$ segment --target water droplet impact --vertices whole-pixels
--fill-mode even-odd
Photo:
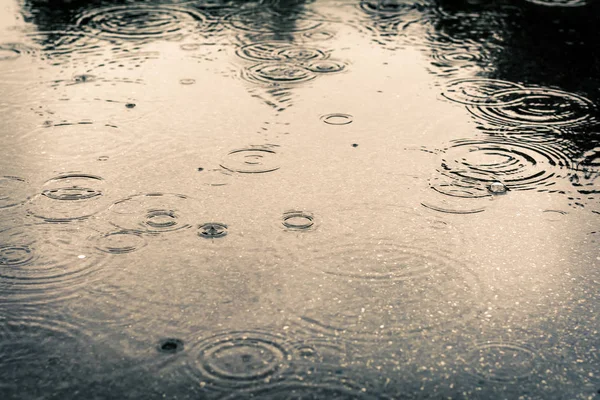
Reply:
[[[194,217],[197,213],[196,207],[193,201],[186,196],[177,194],[151,193],[147,194],[136,195],[119,201],[110,206],[108,219],[114,225],[122,229],[129,231],[136,231],[157,233],[175,231],[192,227]]]
[[[195,84],[196,81],[193,79],[181,79],[180,82],[180,84],[185,85],[190,85]]]
[[[104,162],[109,160],[109,156],[101,156],[97,158],[97,162],[98,161]]]
[[[590,100],[575,94],[552,89],[540,88],[520,88],[500,91],[491,94],[486,101],[474,107],[469,107],[469,111],[475,116],[497,125],[519,125],[570,126],[583,124],[589,122],[592,118],[592,111],[596,108]]]
[[[538,357],[535,351],[516,343],[490,342],[479,346],[470,353],[466,360],[468,364],[467,371],[489,381],[502,382],[512,382],[525,379],[535,373],[538,361]]]
[[[126,6],[116,6],[93,9],[86,11],[77,19],[76,23],[79,28],[95,36],[111,39],[166,39],[190,33],[196,30],[203,30],[206,26],[206,17],[198,11],[193,9],[167,5],[155,5],[131,4]]]
[[[469,79],[461,79],[452,81],[447,84],[442,96],[454,102],[467,105],[477,105],[500,106],[504,104],[502,99],[492,99],[491,96],[502,90],[523,89],[523,86],[511,82],[499,80],[479,78],[471,78]],[[507,102],[511,102],[507,99],[503,99]]]
[[[111,254],[125,254],[134,252],[146,246],[146,241],[140,233],[129,231],[122,231],[118,232],[114,232],[103,235],[96,239],[96,249]]]
[[[34,191],[26,180],[15,176],[0,176],[0,209],[12,207],[25,203],[33,195]]]
[[[272,84],[291,84],[309,81],[315,78],[315,75],[308,70],[298,65],[281,63],[266,63],[254,65],[246,70],[247,78],[252,82]]]
[[[507,189],[505,185],[503,183],[499,182],[494,182],[489,185],[489,191],[494,194],[502,194],[506,193]]]
[[[345,68],[345,64],[331,60],[324,60],[322,61],[316,61],[312,62],[306,66],[310,71],[317,73],[335,73],[343,71]]]
[[[331,113],[333,114],[328,114],[321,116],[321,120],[325,123],[331,125],[345,125],[349,124],[353,122],[353,118],[352,116],[348,114],[338,113]]]
[[[301,211],[289,211],[283,214],[282,223],[284,227],[288,230],[299,231],[304,231],[313,228],[315,224],[314,220],[314,216],[310,213],[305,212]]]
[[[312,30],[320,26],[325,18],[313,12],[297,9],[290,8],[284,13],[280,13],[274,10],[266,8],[256,8],[258,9],[245,10],[232,14],[228,18],[231,25],[235,28],[241,30],[259,33],[286,32],[295,32]]]
[[[100,276],[104,259],[93,251],[91,238],[94,233],[81,227],[46,225],[39,224],[23,226],[2,231],[2,243],[0,247],[0,303],[9,302],[31,303],[46,302],[69,297],[81,287],[92,282]]]
[[[359,4],[361,10],[371,15],[382,18],[398,17],[414,9],[418,6],[415,2],[403,0],[361,0]]]
[[[284,342],[280,337],[260,332],[232,332],[207,338],[198,344],[194,350],[194,358],[192,367],[195,373],[199,373],[201,379],[210,381],[214,386],[231,387],[246,387],[259,386],[274,379],[283,371],[288,368],[288,351],[284,346]]]
[[[332,39],[335,35],[334,33],[328,31],[322,30],[315,30],[317,31],[312,31],[304,32],[302,36],[311,40],[312,41],[321,41],[328,40]]]
[[[238,56],[245,59],[256,61],[263,61],[300,62],[318,59],[324,59],[328,56],[320,50],[315,48],[305,47],[291,44],[287,42],[263,42],[259,43],[255,43],[241,47],[237,52]]]
[[[79,74],[81,75],[76,75],[73,77],[73,81],[76,83],[82,83],[93,82],[97,80],[97,78],[95,75],[87,74]]]
[[[228,232],[227,231],[228,228],[227,225],[220,223],[206,223],[200,226],[199,225],[198,236],[209,239],[220,238],[226,236]]]
[[[204,168],[200,167],[196,169],[198,170],[197,171],[201,172],[204,171]]]
[[[273,149],[269,148],[256,146],[248,148],[231,151],[226,157],[220,165],[223,168],[232,172],[243,173],[265,173],[275,171],[279,169],[278,158],[277,154]]]
[[[184,347],[184,342],[179,339],[172,338],[168,338],[160,341],[158,345],[158,351],[164,353],[170,354],[174,354],[183,351]]]
[[[31,201],[29,211],[32,215],[50,222],[61,222],[87,218],[95,214],[108,205],[104,187],[106,183],[101,177],[89,174],[73,173],[68,173],[51,179],[44,184],[44,190]]]

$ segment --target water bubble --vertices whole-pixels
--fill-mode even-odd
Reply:
[[[507,99],[492,99],[492,95],[507,89],[523,89],[523,86],[511,82],[499,80],[480,78],[470,78],[468,79],[461,79],[452,81],[447,84],[442,96],[451,101],[467,105],[477,105],[500,106],[511,101]]]
[[[499,182],[494,182],[489,185],[489,191],[494,194],[502,194],[506,193],[507,189],[505,185],[503,183]]]
[[[325,123],[331,125],[345,125],[349,124],[353,122],[353,118],[352,115],[340,113],[331,113],[333,114],[328,114],[321,116],[321,120]]]
[[[284,227],[288,230],[297,231],[303,231],[311,229],[314,229],[315,222],[314,221],[314,216],[310,213],[302,211],[288,211],[283,214],[282,223]]]
[[[228,153],[228,154],[221,164],[221,167],[232,172],[243,173],[265,173],[278,170],[280,167],[278,163],[278,154],[272,148],[257,146],[235,150]]]
[[[285,31],[290,32],[306,31],[314,29],[321,25],[325,18],[315,13],[300,9],[291,9],[284,14],[268,8],[256,8],[258,9],[245,10],[232,14],[227,18],[231,25],[237,29],[259,33],[268,33]]]
[[[106,234],[100,236],[96,238],[97,243],[95,247],[101,251],[112,254],[124,254],[136,251],[146,246],[146,241],[140,233],[131,231],[120,231]]]
[[[180,79],[180,84],[185,85],[190,85],[195,84],[196,81],[193,79]]]
[[[343,71],[345,68],[345,64],[331,60],[325,60],[323,61],[318,61],[312,62],[305,67],[311,71],[317,73],[335,73]]]
[[[191,367],[195,374],[199,374],[201,379],[209,381],[213,385],[231,388],[259,386],[267,382],[275,380],[282,372],[288,368],[288,351],[282,338],[266,333],[254,331],[226,333],[204,339],[193,350],[194,355]]]
[[[136,104],[134,103],[126,103],[125,106],[126,108],[131,109],[135,108],[136,106]]]
[[[182,7],[162,5],[150,5],[137,4],[133,5],[105,7],[85,11],[76,21],[76,25],[81,29],[95,36],[112,39],[166,39],[180,36],[206,27],[206,17],[197,10]]]
[[[201,237],[209,239],[220,238],[226,236],[228,232],[227,231],[228,228],[227,225],[220,223],[206,223],[199,226],[198,235]]]
[[[300,83],[312,80],[316,77],[312,72],[298,65],[283,63],[265,63],[263,64],[258,64],[250,67],[245,71],[249,80],[259,82],[257,83],[280,84],[289,84]]]
[[[498,91],[490,95],[486,101],[473,107],[469,107],[469,111],[475,116],[497,125],[566,126],[578,125],[590,122],[595,106],[590,100],[575,94],[553,89],[539,88],[521,88]]]
[[[25,179],[14,176],[0,176],[0,209],[12,207],[25,203],[32,196],[34,192],[29,183]]]
[[[0,247],[0,302],[13,302],[29,303],[46,302],[69,297],[81,287],[90,283],[100,277],[104,259],[91,249],[93,232],[80,227],[45,225],[36,225],[23,226],[2,231],[2,243]],[[87,257],[81,258],[82,252]]]
[[[47,181],[44,185],[41,193],[32,199],[30,206],[28,210],[34,216],[50,222],[61,222],[87,218],[95,214],[103,209],[108,205],[104,187],[106,183],[103,178],[95,175],[78,173],[67,173],[58,176]]]
[[[108,218],[112,224],[124,230],[157,233],[174,231],[191,228],[194,216],[197,212],[193,201],[186,196],[177,194],[154,193],[135,195],[119,201],[110,206]]]
[[[158,351],[164,353],[170,354],[174,354],[183,351],[184,347],[184,344],[182,340],[174,338],[168,338],[160,341],[158,345]]]
[[[538,354],[533,350],[526,347],[521,344],[506,342],[489,342],[478,346],[472,350],[466,360],[468,364],[467,371],[475,375],[488,381],[497,382],[513,382],[525,379],[535,373],[539,359]]]

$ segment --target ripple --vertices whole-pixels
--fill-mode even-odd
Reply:
[[[287,42],[263,42],[259,43],[255,43],[241,47],[237,52],[238,56],[245,59],[256,61],[295,61],[299,62],[317,59],[324,59],[328,56],[319,49],[307,47],[291,44]]]
[[[210,337],[203,340],[192,350],[193,356],[189,366],[193,374],[203,380],[209,381],[212,385],[229,388],[249,387],[263,385],[267,382],[276,380],[289,366],[289,351],[286,347],[285,341],[281,337],[266,333],[255,331],[245,331],[243,332],[230,332]]]
[[[252,147],[230,151],[220,165],[223,168],[232,172],[249,174],[260,173],[265,173],[275,171],[280,168],[278,161],[278,153],[269,147],[253,146]]]
[[[511,82],[499,80],[479,78],[470,78],[468,79],[461,79],[452,81],[447,84],[442,96],[451,101],[462,104],[469,105],[474,105],[499,106],[510,103],[510,100],[501,98],[495,99],[491,96],[506,89],[515,90],[523,89],[523,86]]]
[[[103,178],[94,175],[78,173],[67,173],[48,180],[44,185],[41,193],[32,199],[28,212],[34,216],[43,219],[49,222],[63,222],[88,218],[102,210],[108,205],[104,187],[106,183]]]
[[[487,186],[499,180],[511,190],[530,190],[553,185],[568,175],[573,162],[557,148],[531,143],[523,143],[516,141],[503,141],[490,139],[485,141],[471,140],[461,140],[453,141],[450,147],[444,151],[440,172],[448,177],[466,182],[479,182]]]
[[[303,32],[302,37],[306,38],[312,41],[322,41],[329,40],[335,37],[335,33],[329,31],[323,30],[317,30],[313,31]]]
[[[553,89],[539,88],[516,88],[492,93],[485,102],[476,104],[476,107],[469,107],[469,111],[475,116],[497,125],[518,125],[569,126],[587,123],[592,119],[595,106],[590,100],[575,94]]]
[[[307,382],[293,381],[280,383],[263,388],[234,394],[225,397],[224,400],[245,399],[252,399],[259,398],[273,400],[281,400],[290,399],[301,400],[320,399],[343,400],[368,400],[381,398],[364,392],[361,388],[348,385],[345,380],[338,382],[332,382],[326,383],[318,382]]]
[[[93,232],[74,226],[60,226],[36,224],[13,228],[0,232],[3,239],[0,248],[0,302],[11,302],[44,303],[72,296],[81,287],[100,277],[104,260],[93,248],[91,239]]]
[[[353,116],[348,114],[338,113],[331,113],[333,114],[329,114],[323,115],[321,116],[321,120],[325,123],[331,125],[345,125],[349,124],[353,122]]]
[[[284,13],[280,13],[275,10],[266,8],[258,8],[260,9],[244,10],[230,15],[226,18],[233,27],[240,30],[258,33],[287,32],[309,31],[319,27],[325,19],[321,16],[312,12],[299,9],[289,9]]]
[[[551,7],[580,7],[589,4],[587,0],[525,0],[533,4]]]
[[[306,65],[306,68],[313,72],[318,73],[334,73],[341,72],[345,69],[346,65],[340,62],[335,61],[331,60],[325,60],[321,61],[315,61],[310,63]]]
[[[247,79],[253,82],[271,84],[292,84],[301,83],[312,80],[316,77],[311,71],[299,65],[283,63],[263,63],[252,66],[245,70]]]
[[[206,223],[199,226],[198,232],[198,236],[208,239],[220,238],[226,236],[228,232],[227,229],[228,229],[227,225],[220,223]]]
[[[0,209],[13,207],[25,203],[34,194],[34,190],[30,186],[29,182],[22,178],[14,176],[0,176]]]
[[[110,206],[109,211],[108,219],[110,223],[124,230],[154,233],[170,232],[190,228],[197,213],[196,207],[193,200],[184,195],[163,193],[151,193],[145,194],[135,195],[119,201]]]
[[[95,248],[101,251],[111,254],[124,254],[134,252],[146,246],[147,242],[140,233],[131,231],[121,231],[117,232],[113,232],[96,237],[96,244]]]
[[[203,30],[208,24],[204,15],[196,10],[173,6],[159,5],[146,5],[138,4],[134,5],[107,7],[84,12],[76,21],[77,26],[88,33],[105,38],[132,39],[168,39],[199,30]]]
[[[434,178],[429,183],[429,187],[423,194],[421,205],[426,208],[440,213],[464,215],[482,213],[487,207],[486,197],[490,199],[491,195],[482,182],[465,179],[458,180],[454,179],[447,179]]]
[[[418,3],[413,1],[399,0],[360,0],[359,6],[362,11],[373,16],[385,18],[398,17],[417,8]]]
[[[195,84],[196,81],[193,79],[180,79],[180,84],[185,85],[191,85]]]
[[[20,58],[24,54],[30,54],[34,52],[32,48],[20,43],[0,43],[0,62],[14,60]]]
[[[282,219],[282,224],[286,230],[293,231],[302,231],[311,230],[315,229],[315,223],[313,214],[308,212],[300,211],[296,211],[292,210],[284,213]]]
[[[506,126],[502,128],[499,134],[505,137],[513,139],[517,139],[520,141],[531,143],[547,143],[545,144],[555,143],[561,141],[561,137],[563,136],[563,132],[557,128],[551,126],[520,125],[516,126]]]
[[[468,365],[466,371],[488,381],[497,382],[512,382],[526,379],[535,373],[538,366],[539,356],[535,351],[519,343],[505,342],[488,342],[478,346],[472,350],[465,360]]]

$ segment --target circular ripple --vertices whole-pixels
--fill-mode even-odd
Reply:
[[[83,30],[91,34],[108,38],[131,39],[161,39],[170,38],[201,29],[206,25],[206,19],[204,15],[195,10],[179,7],[159,5],[139,5],[115,6],[87,11],[79,17],[76,23]]]
[[[147,242],[140,233],[131,231],[122,231],[118,232],[113,232],[99,236],[96,240],[96,249],[111,254],[124,254],[134,252],[146,246]]]
[[[511,382],[525,379],[532,375],[536,372],[539,357],[536,352],[520,344],[514,343],[496,342],[489,342],[479,346],[472,351],[465,360],[468,365],[466,368],[467,372],[489,381],[502,382]]]
[[[484,141],[470,140],[458,140],[453,142],[451,147],[445,150],[441,165],[440,173],[454,179],[460,180],[466,183],[473,182],[480,182],[488,186],[494,182],[500,181],[511,190],[530,190],[552,185],[569,173],[560,170],[564,168],[570,169],[572,162],[567,156],[555,148],[538,144],[492,140]]]
[[[589,1],[583,0],[525,0],[534,4],[551,7],[579,7],[587,5]]]
[[[11,176],[0,176],[0,209],[12,207],[26,202],[32,196],[34,192],[27,181],[19,177]]]
[[[316,77],[311,71],[298,65],[283,63],[266,63],[255,65],[247,69],[246,73],[251,81],[270,84],[287,84],[300,83],[312,80]]]
[[[359,4],[361,10],[369,14],[376,16],[387,18],[400,16],[408,12],[413,10],[417,7],[418,3],[412,1],[394,0],[362,0]]]
[[[315,225],[314,216],[310,213],[302,211],[288,211],[283,214],[282,224],[286,230],[295,231],[304,231],[314,229]]]
[[[230,15],[227,19],[234,28],[246,31],[260,33],[309,31],[316,28],[321,25],[324,18],[315,13],[299,9],[295,12],[293,9],[287,10],[285,14],[271,9],[263,8],[246,10]]]
[[[285,42],[264,42],[260,43],[256,43],[241,47],[236,53],[241,57],[249,60],[260,61],[307,61],[317,59],[323,59],[328,56],[319,49],[295,45]]]
[[[146,194],[135,195],[119,201],[110,206],[108,218],[110,223],[120,228],[125,230],[157,233],[175,231],[190,228],[196,215],[196,210],[193,200],[183,195],[175,194],[152,193]]]
[[[338,113],[331,113],[333,114],[328,114],[321,116],[321,120],[325,123],[331,125],[345,125],[349,124],[353,122],[353,116],[348,114]]]
[[[257,147],[259,146],[235,150],[231,151],[221,163],[221,167],[232,172],[243,173],[265,173],[278,170],[280,167],[278,163],[278,155],[272,148]]]
[[[206,223],[198,227],[198,236],[209,239],[220,238],[226,236],[228,232],[227,231],[228,228],[227,225],[220,223]]]
[[[346,68],[345,64],[331,60],[326,60],[322,61],[315,61],[310,63],[306,65],[306,68],[313,72],[318,73],[335,73],[343,71]]]
[[[275,379],[288,368],[288,351],[284,345],[282,338],[262,332],[231,332],[207,338],[200,342],[193,351],[193,357],[190,367],[201,376],[202,380],[207,380],[216,386],[233,387],[248,387],[261,385],[268,381]]]
[[[500,106],[511,102],[507,99],[492,99],[491,96],[501,91],[508,89],[514,90],[519,89],[523,89],[523,86],[511,82],[499,80],[479,78],[473,78],[469,79],[461,79],[452,81],[448,83],[445,90],[441,95],[451,101],[467,105],[477,105]]]
[[[290,399],[299,400],[329,399],[334,400],[365,400],[376,399],[380,397],[370,395],[364,392],[359,388],[354,388],[347,386],[345,380],[342,382],[320,383],[304,382],[287,382],[268,386],[264,388],[233,394],[224,398],[224,400],[245,399],[253,399],[286,400]]]
[[[75,226],[37,225],[29,225],[1,231],[2,243],[0,247],[0,302],[46,302],[71,296],[79,287],[87,284],[96,279],[102,267],[103,258],[93,249],[91,237],[93,232]]]
[[[93,175],[77,173],[68,173],[51,179],[44,184],[42,193],[36,196],[32,201],[28,211],[32,215],[50,222],[61,222],[87,218],[95,214],[103,209],[108,205],[104,187],[106,183],[103,178]]]
[[[490,95],[486,101],[474,107],[470,107],[469,111],[475,116],[483,119],[494,124],[503,125],[518,125],[569,126],[582,124],[592,119],[592,114],[595,108],[594,104],[589,100],[575,94],[553,89],[537,88],[521,88],[499,91]]]
[[[560,142],[563,132],[556,127],[548,126],[517,125],[519,126],[511,126],[503,127],[498,134],[513,139],[517,139],[520,141],[532,143],[547,143]]]

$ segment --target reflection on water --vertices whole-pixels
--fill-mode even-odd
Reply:
[[[578,0],[478,1],[446,0],[295,0],[89,1],[5,0],[0,19],[0,287],[0,398],[27,398],[380,399],[595,398],[600,390],[598,296],[600,277],[600,171],[598,22],[598,3]]]

